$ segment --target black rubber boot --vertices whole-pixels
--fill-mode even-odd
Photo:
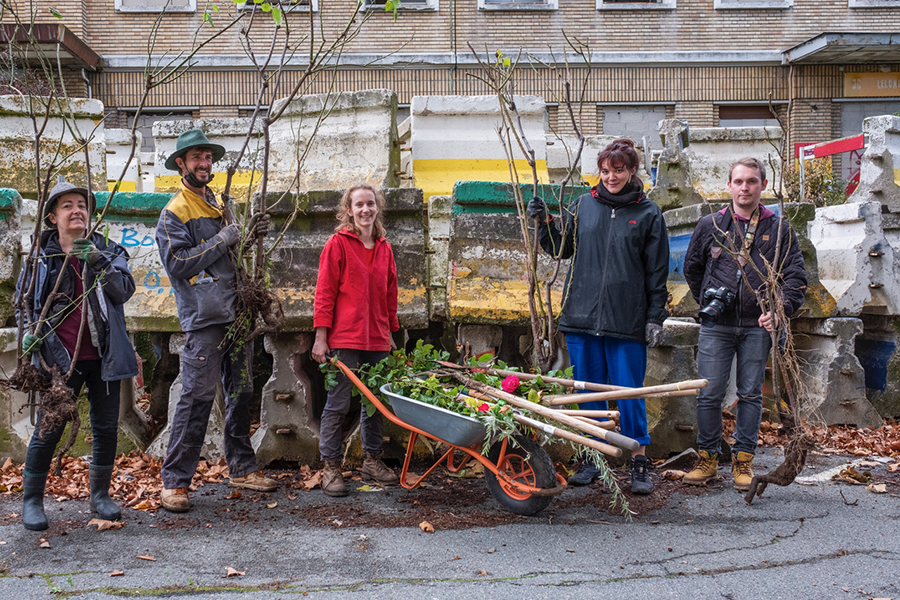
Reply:
[[[90,465],[90,487],[91,491],[90,502],[91,509],[98,514],[101,519],[112,521],[117,520],[122,516],[119,508],[109,496],[109,490],[113,466],[100,466]]]
[[[47,473],[39,474],[32,474],[23,469],[23,487],[24,495],[22,520],[25,528],[34,531],[39,531],[46,530],[49,526],[47,518],[44,511],[43,502]]]

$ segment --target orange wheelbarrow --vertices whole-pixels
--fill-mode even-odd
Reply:
[[[534,515],[546,508],[554,497],[567,489],[565,479],[558,475],[549,456],[544,449],[531,438],[521,435],[515,435],[515,444],[508,443],[508,437],[494,444],[485,458],[479,450],[484,444],[486,433],[483,425],[476,419],[399,395],[391,391],[388,383],[379,390],[391,399],[391,410],[341,361],[335,358],[331,362],[341,370],[359,390],[387,419],[411,432],[400,477],[403,488],[414,489],[433,471],[446,460],[446,469],[454,474],[470,461],[466,457],[458,464],[454,463],[455,451],[460,451],[484,465],[486,484],[493,498],[511,512],[522,515]],[[408,470],[416,440],[419,435],[444,443],[450,448],[421,476],[411,483],[407,481]]]

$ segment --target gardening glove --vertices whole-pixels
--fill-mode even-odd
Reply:
[[[528,216],[533,219],[538,218],[541,222],[546,221],[547,217],[547,210],[544,202],[541,197],[535,196],[532,200],[528,202],[526,211]]]
[[[72,254],[87,262],[92,266],[96,265],[102,256],[102,254],[90,240],[83,238],[76,238],[73,243]]]
[[[25,333],[22,343],[23,353],[26,356],[39,349],[42,344],[42,339],[36,335],[31,333]]]
[[[655,348],[659,346],[662,341],[663,327],[657,323],[648,322],[645,327],[645,340],[649,348]]]
[[[258,239],[266,237],[270,227],[271,219],[269,214],[265,213],[257,213],[252,216],[249,224],[248,225],[248,229],[251,233],[253,239]]]
[[[228,247],[234,246],[240,240],[241,232],[239,226],[233,223],[224,227],[217,235]]]

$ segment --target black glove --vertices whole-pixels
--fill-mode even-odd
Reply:
[[[271,220],[270,215],[266,213],[257,213],[252,216],[247,229],[251,232],[251,236],[254,240],[266,237],[270,228]]]
[[[546,221],[547,217],[547,210],[544,202],[541,197],[536,196],[528,203],[526,211],[528,216],[533,219],[537,218],[542,221]]]
[[[645,327],[645,340],[649,348],[656,348],[662,343],[663,327],[657,323],[648,322]]]

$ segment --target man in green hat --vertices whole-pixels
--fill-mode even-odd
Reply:
[[[235,272],[230,252],[242,239],[239,225],[228,222],[223,205],[208,186],[213,178],[212,165],[224,156],[225,148],[210,142],[200,129],[192,129],[179,135],[175,150],[165,162],[166,168],[178,171],[182,178],[180,188],[160,215],[155,235],[160,254],[175,293],[178,316],[187,341],[181,356],[182,394],[173,415],[166,457],[161,470],[163,486],[161,501],[163,508],[173,512],[184,512],[190,509],[188,490],[197,467],[218,382],[222,383],[226,394],[224,444],[231,485],[262,491],[274,491],[278,485],[259,470],[250,440],[250,421],[248,405],[252,395],[252,341],[236,346],[226,335],[236,316]],[[269,225],[268,214],[253,222],[244,239],[245,245],[267,234]]]

